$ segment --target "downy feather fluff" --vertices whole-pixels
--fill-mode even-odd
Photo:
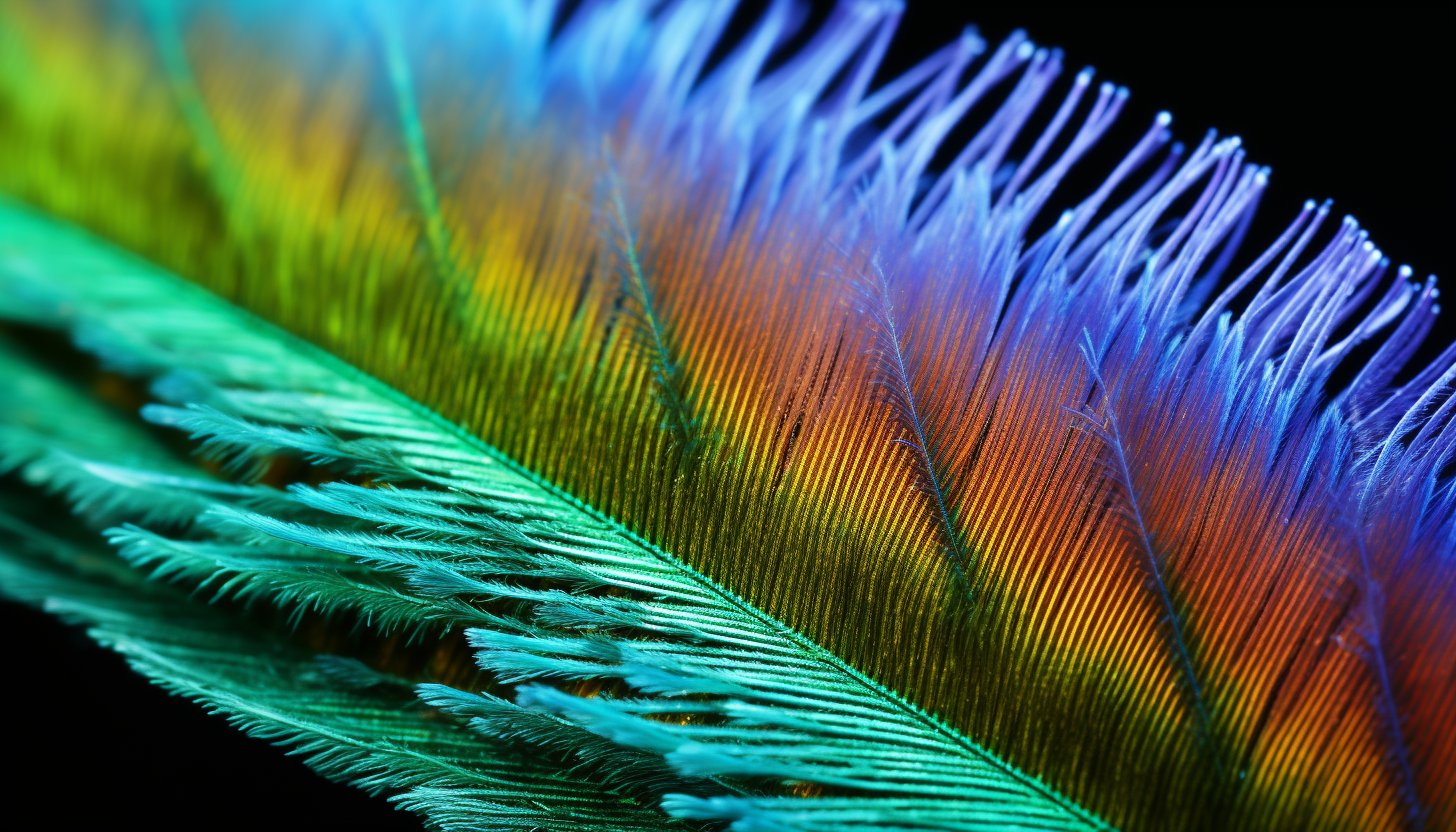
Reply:
[[[990,828],[1456,828],[1455,347],[1427,367],[1407,366],[1437,313],[1435,284],[1391,263],[1353,222],[1311,202],[1275,241],[1243,240],[1269,176],[1229,137],[1177,145],[1162,114],[1089,192],[1063,183],[1116,119],[1128,94],[1016,34],[998,46],[966,33],[897,78],[876,78],[900,12],[897,2],[849,0],[791,51],[803,9],[786,0],[731,35],[732,0],[441,3],[0,1],[0,359],[0,592],[74,620],[156,682],[305,757],[320,773],[383,794],[439,829],[956,830]]]

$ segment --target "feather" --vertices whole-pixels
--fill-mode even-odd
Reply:
[[[970,32],[898,77],[874,84],[900,13],[896,3],[852,0],[801,38],[799,6],[778,1],[740,32],[731,1],[425,4],[6,1],[0,4],[0,193],[0,370],[16,382],[0,395],[0,593],[78,621],[157,682],[302,755],[323,775],[366,787],[443,829],[878,829],[1288,827],[1447,828],[1456,823],[1456,482],[1456,353],[1407,369],[1435,316],[1437,291],[1391,263],[1355,224],[1310,203],[1278,239],[1251,254],[1243,244],[1269,178],[1232,137],[1175,145],[1164,113],[1086,193],[1074,182],[1121,112],[1128,92],[1082,71],[1062,86],[1062,55],[1017,36],[991,48]]]

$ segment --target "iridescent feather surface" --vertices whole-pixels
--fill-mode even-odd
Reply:
[[[896,78],[877,77],[901,10],[896,2],[850,0],[790,50],[803,10],[786,0],[731,35],[733,0],[438,3],[0,0],[0,363],[11,382],[0,398],[0,591],[82,623],[151,678],[302,754],[324,774],[383,793],[445,829],[1456,828],[1456,347],[1411,367],[1438,311],[1436,284],[1392,263],[1354,222],[1310,202],[1273,241],[1245,236],[1269,178],[1234,138],[1211,135],[1180,145],[1161,114],[1091,189],[1067,181],[1118,117],[1128,93],[1018,35],[996,45],[967,32]]]

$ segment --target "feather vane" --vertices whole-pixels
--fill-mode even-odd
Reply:
[[[305,654],[349,631],[365,669],[407,679],[486,756],[516,744],[537,747],[593,806],[581,826],[664,822],[764,829],[1158,826],[1444,828],[1456,824],[1456,481],[1456,346],[1426,367],[1406,367],[1434,325],[1438,291],[1389,261],[1354,221],[1313,202],[1265,249],[1243,245],[1269,177],[1231,136],[1178,145],[1162,113],[1087,193],[1074,191],[1129,97],[1085,70],[1061,82],[1063,56],[1018,34],[991,49],[970,31],[895,79],[876,77],[901,11],[897,2],[847,0],[807,34],[795,2],[776,2],[739,34],[732,2],[439,3],[408,15],[390,4],[4,2],[0,4],[0,191],[29,205],[0,204],[0,313],[17,333],[64,332],[106,368],[90,393],[50,384],[85,363],[49,369],[18,346],[0,356],[25,383],[1,400],[0,466],[23,484],[72,503],[121,553],[106,570],[142,569],[216,603],[274,608],[297,628],[283,640]],[[357,773],[353,762],[325,771],[382,785],[441,826],[541,817],[476,783]],[[98,597],[75,617],[92,625],[125,595],[21,552],[15,597]],[[211,661],[238,687],[226,649],[185,667],[158,641],[139,665],[192,695]],[[142,419],[95,403],[117,376],[151,385]],[[586,776],[605,771],[630,806]],[[175,454],[179,434],[202,460]]]

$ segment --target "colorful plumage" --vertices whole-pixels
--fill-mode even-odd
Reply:
[[[1063,181],[1117,119],[1127,91],[1061,70],[1062,56],[1017,36],[992,46],[967,33],[894,80],[875,82],[899,13],[896,2],[849,0],[794,52],[780,51],[801,18],[794,2],[775,2],[745,33],[728,35],[733,1],[442,4],[2,0],[0,21],[0,359],[0,592],[78,621],[158,683],[304,754],[321,773],[382,793],[441,829],[945,830],[991,828],[1456,828],[1456,346],[1425,367],[1406,367],[1435,322],[1437,288],[1390,263],[1358,227],[1311,202],[1275,241],[1243,240],[1268,178],[1230,137],[1178,146],[1163,115],[1088,192]]]

